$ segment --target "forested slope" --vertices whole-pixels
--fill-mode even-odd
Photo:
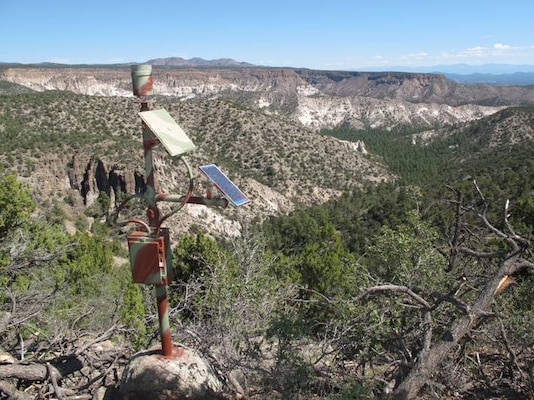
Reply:
[[[511,109],[474,124],[443,129],[423,144],[413,139],[418,132],[322,132],[366,142],[368,165],[389,166],[396,180],[335,188],[344,192],[338,198],[316,206],[300,204],[297,210],[285,216],[274,216],[267,222],[251,221],[244,225],[241,236],[216,240],[207,234],[182,235],[173,248],[173,265],[177,279],[170,287],[171,320],[173,340],[200,350],[216,367],[226,383],[227,397],[245,394],[252,398],[314,398],[339,399],[396,397],[401,398],[528,398],[534,395],[532,368],[534,364],[533,260],[530,244],[534,214],[532,146],[532,109]],[[125,362],[133,351],[157,344],[158,331],[153,290],[131,283],[124,233],[114,229],[102,218],[90,228],[79,219],[76,233],[67,233],[59,196],[46,210],[31,197],[29,189],[7,171],[15,159],[20,171],[32,176],[35,152],[81,137],[58,136],[57,143],[42,136],[27,145],[32,149],[17,155],[13,140],[6,141],[5,171],[0,180],[0,343],[12,364],[0,364],[0,392],[14,396],[91,396],[102,387],[113,397]],[[243,115],[234,105],[221,104],[224,113],[188,121],[189,127],[213,124],[228,115]],[[131,137],[106,129],[107,119],[101,121],[101,139],[118,137],[129,146]],[[199,128],[196,139],[214,146],[225,146],[217,137],[203,137]],[[3,126],[21,123],[3,108]],[[45,368],[43,374],[30,374],[25,366]],[[198,109],[173,104],[185,115]],[[48,100],[56,101],[55,94],[40,106],[49,111]],[[237,158],[227,165],[237,169],[241,159]],[[127,101],[117,100],[120,107],[133,108]],[[95,344],[110,339],[105,350]],[[324,179],[310,177],[310,186]],[[47,365],[59,372],[47,375]],[[68,101],[76,103],[80,98],[73,95]]]

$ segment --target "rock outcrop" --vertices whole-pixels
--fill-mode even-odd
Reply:
[[[77,190],[83,198],[85,206],[90,206],[98,196],[102,192],[106,193],[113,203],[126,195],[144,192],[145,185],[143,173],[125,168],[116,163],[108,164],[101,159],[93,155],[93,156],[74,154],[67,167],[67,173],[71,188]]]
[[[178,346],[174,346],[172,357],[163,357],[160,350],[143,351],[134,355],[124,371],[119,390],[122,400],[186,400],[219,399],[223,390],[223,385],[210,364],[195,350]]]

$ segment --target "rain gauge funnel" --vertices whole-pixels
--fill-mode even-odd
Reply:
[[[133,91],[134,95],[138,97],[145,96],[152,94],[153,88],[152,65],[148,64],[143,64],[141,65],[135,65],[131,67],[131,74],[133,87]]]

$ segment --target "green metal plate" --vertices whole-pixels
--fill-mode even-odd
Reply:
[[[197,148],[191,140],[183,130],[175,121],[169,113],[164,109],[157,109],[155,110],[139,112],[139,115],[151,131],[163,145],[169,154],[172,157],[181,155]]]

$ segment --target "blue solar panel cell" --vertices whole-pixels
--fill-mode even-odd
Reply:
[[[217,188],[230,202],[236,206],[240,206],[249,202],[250,200],[217,166],[213,164],[201,166],[199,168],[213,183]]]

